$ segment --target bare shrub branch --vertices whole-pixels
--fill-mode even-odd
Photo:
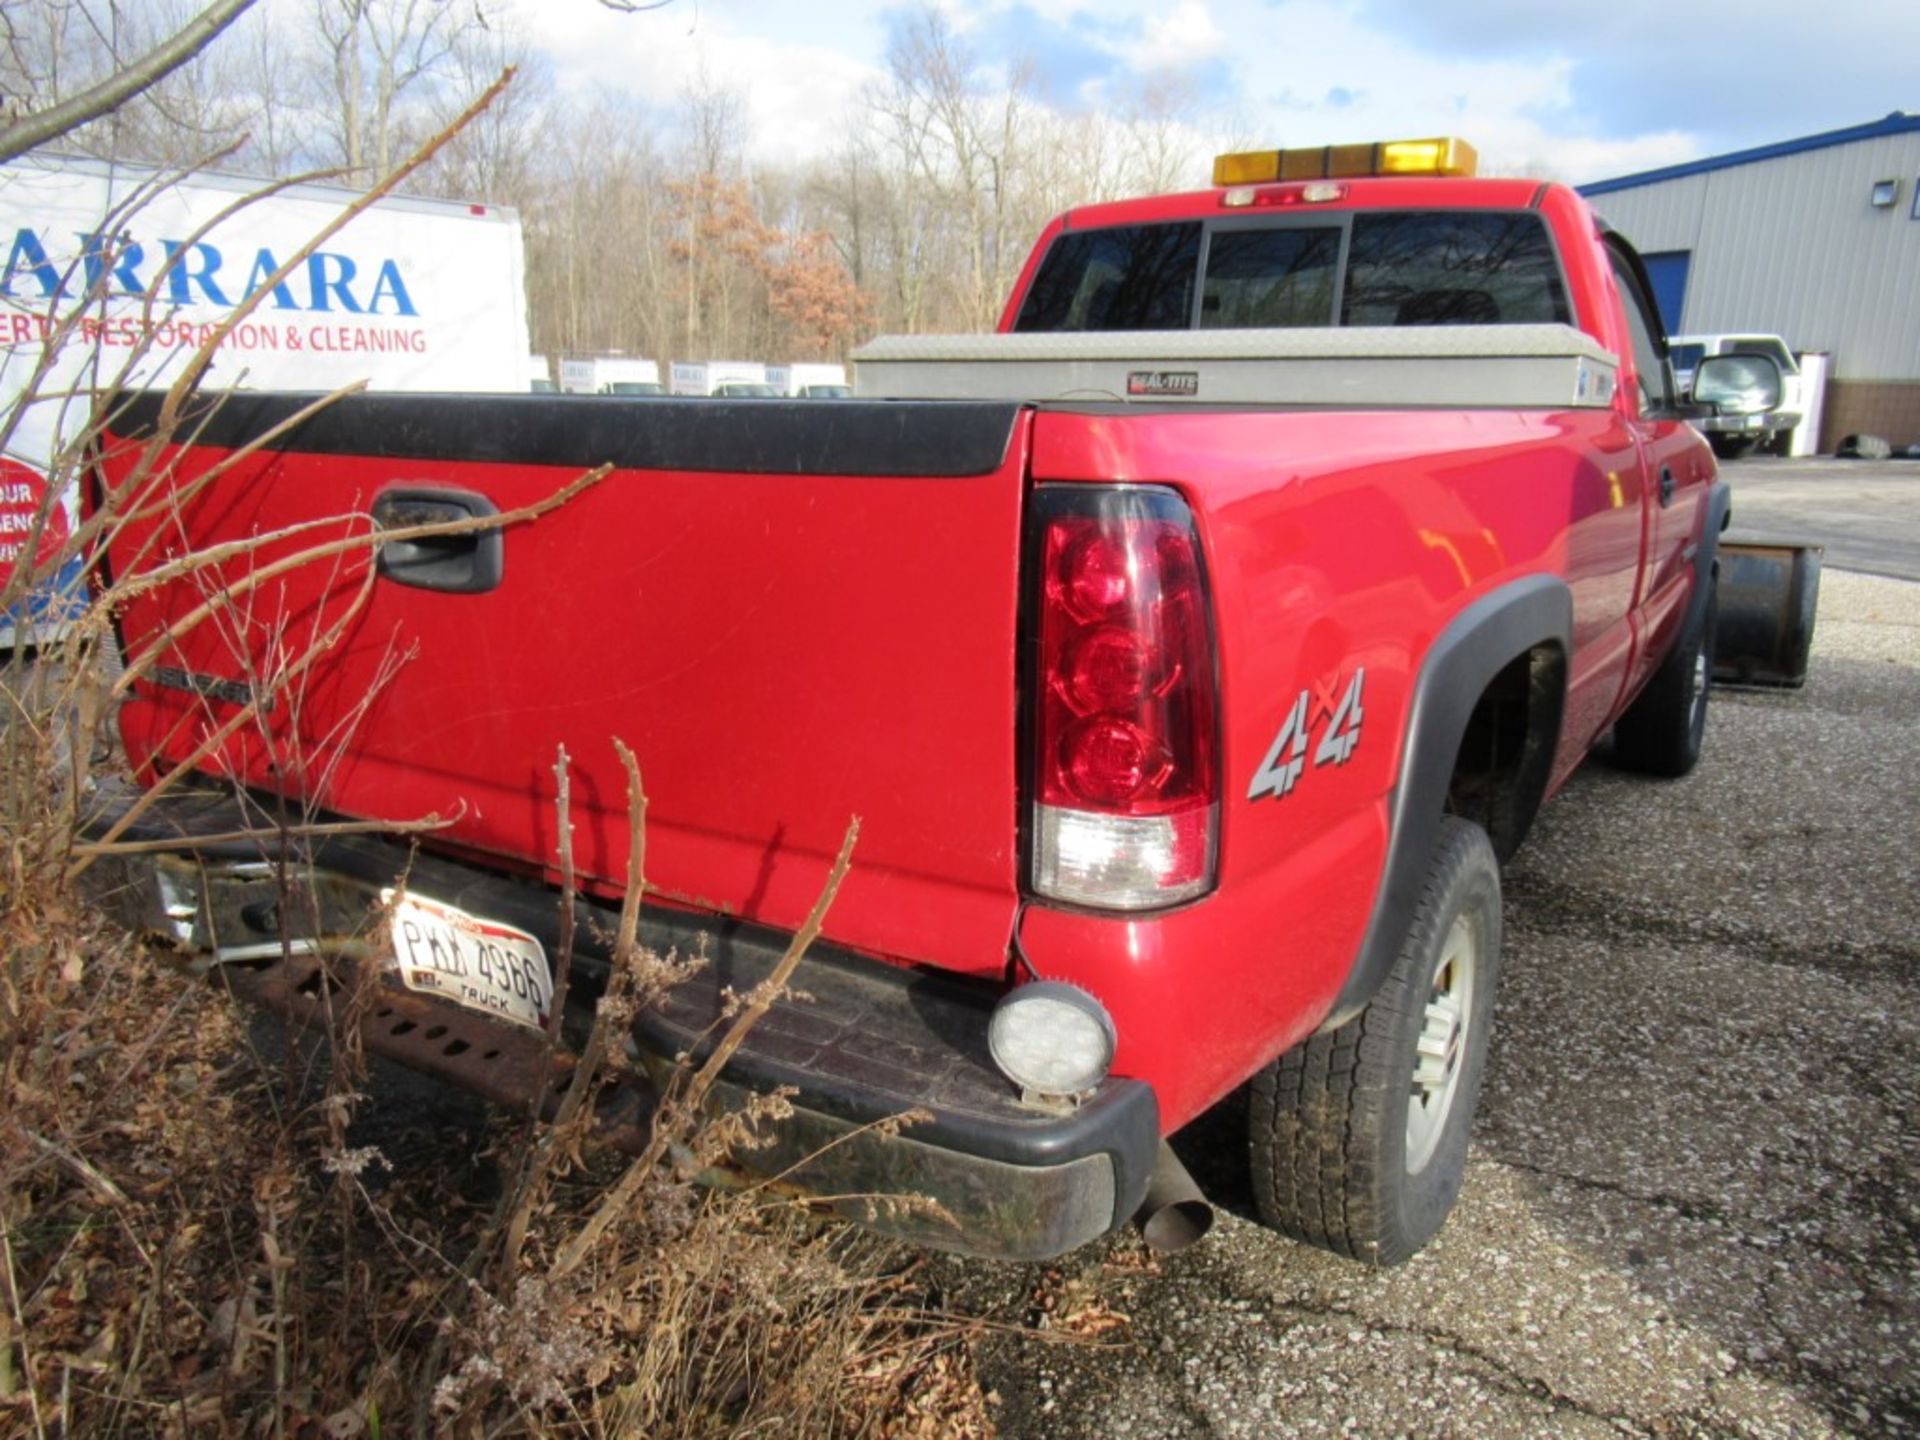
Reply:
[[[215,0],[166,42],[74,97],[16,120],[0,131],[0,161],[8,160],[112,112],[193,59],[253,4],[256,0]]]
[[[786,987],[805,954],[824,926],[825,918],[848,871],[861,824],[856,816],[849,824],[824,887],[778,963],[756,989],[701,1068],[695,1072],[680,1093],[663,1099],[662,1110],[672,1108],[689,1115],[699,1114],[712,1087],[728,1060]],[[598,1203],[593,1213],[562,1250],[552,1266],[555,1277],[564,1277],[579,1267],[652,1176],[664,1155],[673,1125],[656,1121],[653,1134],[646,1147]]]

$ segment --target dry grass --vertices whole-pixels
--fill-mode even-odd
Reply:
[[[208,769],[238,736],[270,749],[293,775],[323,771],[332,754],[277,754],[307,681],[359,606],[301,632],[275,617],[264,562],[236,584],[256,546],[276,563],[322,565],[349,596],[370,572],[371,523],[355,515],[207,553],[135,556],[55,646],[0,658],[0,1436],[970,1436],[990,1431],[972,1368],[972,1328],[941,1315],[919,1279],[915,1255],[814,1216],[767,1192],[706,1193],[687,1177],[779,1123],[785,1100],[769,1096],[747,1114],[716,1119],[705,1102],[716,1073],[816,934],[854,843],[770,989],[743,997],[710,1066],[683,1074],[662,1099],[652,1140],[636,1159],[609,1156],[593,1145],[594,1093],[623,1066],[622,1028],[688,961],[643,950],[627,911],[610,987],[557,1122],[496,1114],[472,1137],[439,1135],[391,1156],[412,1121],[364,1059],[356,1003],[334,1005],[324,1035],[278,1040],[212,983],[183,979],[167,954],[110,928],[80,900],[80,884],[113,843],[78,839],[93,776],[114,769],[113,711],[130,682],[197,632],[225,638],[236,657],[272,654],[271,673],[248,673],[252,702],[204,706],[192,763]],[[68,543],[0,582],[2,610],[127,522],[168,506],[160,531],[181,534],[177,508],[206,477],[181,485],[161,444],[145,445],[125,482]],[[160,583],[187,587],[199,602],[118,666],[112,622],[130,597]],[[54,495],[78,477],[105,417],[101,395],[73,395],[88,419],[51,469]],[[505,523],[529,523],[600,477],[593,471]],[[635,839],[644,840],[644,797],[630,756]],[[628,891],[642,894],[641,842]],[[329,743],[350,744],[351,716]]]
[[[79,840],[92,777],[114,768],[113,711],[133,680],[196,633],[223,638],[248,675],[251,702],[203,709],[192,756],[158,790],[246,738],[295,775],[323,773],[334,754],[278,752],[309,679],[364,601],[372,533],[367,516],[337,517],[208,553],[181,553],[181,507],[246,449],[188,483],[171,473],[167,443],[191,437],[191,398],[219,336],[185,359],[153,440],[140,442],[123,483],[69,539],[0,577],[1,612],[131,522],[152,537],[54,647],[0,657],[0,1436],[982,1436],[992,1431],[973,1371],[974,1325],[942,1314],[914,1256],[759,1190],[706,1193],[688,1175],[780,1123],[782,1097],[721,1120],[704,1103],[717,1071],[817,932],[837,877],[768,990],[742,997],[710,1066],[682,1074],[662,1099],[651,1144],[635,1159],[593,1145],[593,1095],[623,1064],[622,1027],[687,961],[642,950],[627,912],[609,990],[556,1123],[497,1113],[456,1134],[366,1066],[353,1002],[332,1007],[324,1036],[278,1037],[211,983],[183,979],[164,952],[109,928],[80,900],[80,884],[116,839]],[[30,401],[65,412],[39,524],[85,470],[115,390],[135,379],[143,350],[97,361],[90,388],[58,391],[55,360],[103,294],[55,315],[22,401],[0,412],[0,447],[11,443]],[[348,599],[340,613],[300,631],[272,608],[280,565],[322,565]],[[116,663],[112,622],[131,597],[159,584],[187,587],[198,603],[174,607],[173,629]],[[544,501],[491,523],[531,523],[603,474],[591,471]],[[446,141],[470,111],[383,182],[390,187]],[[636,843],[646,832],[637,764],[630,763]],[[639,842],[628,893],[643,893]],[[350,744],[353,715],[327,741]]]
[[[745,1116],[715,1122],[701,1102],[710,1071],[685,1073],[663,1105],[654,1142],[635,1160],[603,1154],[590,1143],[594,1087],[623,1063],[612,1037],[686,962],[640,949],[627,924],[602,1016],[559,1122],[538,1128],[505,1114],[485,1124],[481,1163],[461,1166],[462,1137],[398,1158],[383,1153],[402,1131],[359,1055],[355,1005],[339,1006],[331,1045],[279,1044],[212,985],[184,981],[160,955],[96,922],[73,893],[73,823],[91,766],[106,755],[94,661],[46,658],[5,669],[6,725],[0,731],[6,893],[0,899],[0,1230],[0,1431],[26,1435],[970,1435],[990,1430],[972,1372],[971,1331],[930,1307],[912,1255],[759,1192],[707,1193],[689,1183],[689,1170],[780,1120],[779,1096]],[[766,994],[745,996],[722,1048],[751,1025]],[[635,767],[635,820],[645,815]]]

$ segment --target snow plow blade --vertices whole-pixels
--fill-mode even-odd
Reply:
[[[1718,610],[1713,677],[1715,683],[1744,686],[1798,688],[1805,683],[1816,616],[1823,547],[1816,544],[1723,540],[1719,548]]]

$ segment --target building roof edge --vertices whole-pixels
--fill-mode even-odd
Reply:
[[[1719,170],[1887,136],[1920,131],[1920,114],[1895,111],[1881,120],[1693,161],[1576,186],[1579,193],[1588,198]]]

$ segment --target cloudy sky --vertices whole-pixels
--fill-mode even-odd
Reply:
[[[1920,110],[1920,0],[1626,0],[1562,4],[1542,0],[937,0],[972,52],[993,68],[1030,60],[1049,104],[1098,108],[1135,82],[1171,72],[1186,77],[1212,105],[1211,123],[1258,144],[1290,146],[1454,132],[1479,146],[1485,168],[1591,180],[1877,119],[1896,109]],[[616,15],[590,0],[516,0],[562,87],[626,92],[666,109],[700,67],[743,95],[758,149],[782,161],[832,149],[847,107],[884,65],[889,35],[905,11],[899,0],[678,0],[651,14]]]

